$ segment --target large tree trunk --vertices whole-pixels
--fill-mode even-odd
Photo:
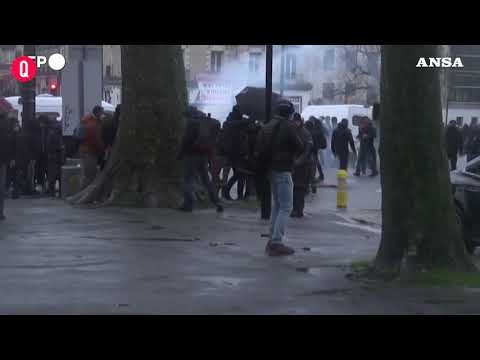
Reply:
[[[437,57],[437,45],[387,45],[382,48],[381,99],[381,135],[382,213],[382,238],[375,262],[376,269],[380,271],[399,272],[403,258],[407,252],[415,254],[416,263],[427,269],[439,267],[460,270],[473,269],[467,254],[461,236],[461,230],[456,220],[449,178],[449,169],[443,141],[440,96],[440,86],[437,68],[416,68],[419,57]]]
[[[180,178],[181,174],[180,163],[176,159],[184,124],[182,114],[188,102],[183,60],[180,45],[122,45],[122,104],[120,125],[113,151],[105,169],[89,187],[69,200],[75,204],[87,204],[97,202],[116,205],[160,207],[176,207],[180,201]]]

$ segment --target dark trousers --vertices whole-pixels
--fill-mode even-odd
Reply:
[[[261,204],[261,219],[269,220],[271,216],[271,205],[272,200],[271,195],[271,188],[269,180],[267,175],[262,173],[263,174],[257,174],[255,178],[256,188],[257,197]]]
[[[457,155],[451,155],[450,157],[449,155],[450,166],[450,170],[452,170],[452,171],[457,169],[457,163],[458,159]]]
[[[338,154],[340,164],[339,169],[347,171],[348,167],[348,163],[349,155],[348,153],[344,154]]]
[[[47,171],[48,163],[48,159],[47,155],[42,153],[35,160],[35,180],[36,184],[42,186],[44,188]]]
[[[322,167],[318,157],[318,152],[317,152],[314,157],[314,164],[315,162],[316,169],[318,172],[318,176],[320,180],[324,180],[324,175]],[[313,175],[315,176],[315,171]]]
[[[307,188],[303,186],[294,186],[293,191],[293,209],[292,213],[293,213],[299,216],[303,216],[304,209],[305,205],[305,198],[307,190]]]
[[[227,198],[230,197],[230,193],[231,189],[236,182],[237,182],[237,198],[241,200],[244,196],[244,191],[246,186],[247,176],[236,168],[234,168],[233,171],[234,172],[233,176],[229,179],[227,184],[224,190],[224,194],[227,195]]]
[[[210,201],[215,205],[217,205],[219,201],[213,184],[209,177],[208,160],[208,156],[187,156],[184,160],[184,207],[193,208],[194,201],[195,197],[194,192],[194,185],[196,180],[199,179],[202,184],[206,189],[208,193]]]

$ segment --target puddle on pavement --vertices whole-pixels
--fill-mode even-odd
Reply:
[[[199,238],[177,238],[155,237],[146,237],[138,238],[140,237],[130,238],[107,237],[89,236],[81,236],[81,238],[88,239],[100,240],[117,241],[147,241],[170,242],[193,242],[198,241],[201,239]]]
[[[381,229],[374,228],[370,226],[357,224],[347,223],[337,221],[333,221],[333,223],[343,226],[348,227],[359,229],[366,231],[368,231],[376,234],[379,235],[381,234]]]
[[[297,266],[296,271],[313,275],[319,276],[323,274],[322,268],[318,267],[298,267]]]
[[[148,229],[151,230],[162,230],[166,228],[163,226],[152,226]]]
[[[192,280],[195,280],[209,283],[217,287],[222,287],[226,286],[231,287],[238,287],[240,284],[250,280],[251,279],[239,278],[228,277],[218,276],[198,276],[194,277],[191,277]]]
[[[347,295],[352,290],[345,288],[339,288],[335,289],[329,289],[315,290],[301,295],[307,296],[324,295]]]

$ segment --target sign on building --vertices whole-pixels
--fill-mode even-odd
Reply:
[[[231,82],[226,80],[220,79],[214,76],[211,76],[207,74],[202,74],[197,76],[198,89],[199,91],[197,98],[197,102],[206,105],[217,105],[230,104],[233,100],[233,87]]]

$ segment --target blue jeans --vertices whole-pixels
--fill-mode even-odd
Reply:
[[[270,176],[272,197],[273,202],[271,218],[271,224],[270,233],[272,242],[282,242],[285,235],[285,231],[286,225],[293,207],[293,184],[291,172],[280,172],[272,171]]]

